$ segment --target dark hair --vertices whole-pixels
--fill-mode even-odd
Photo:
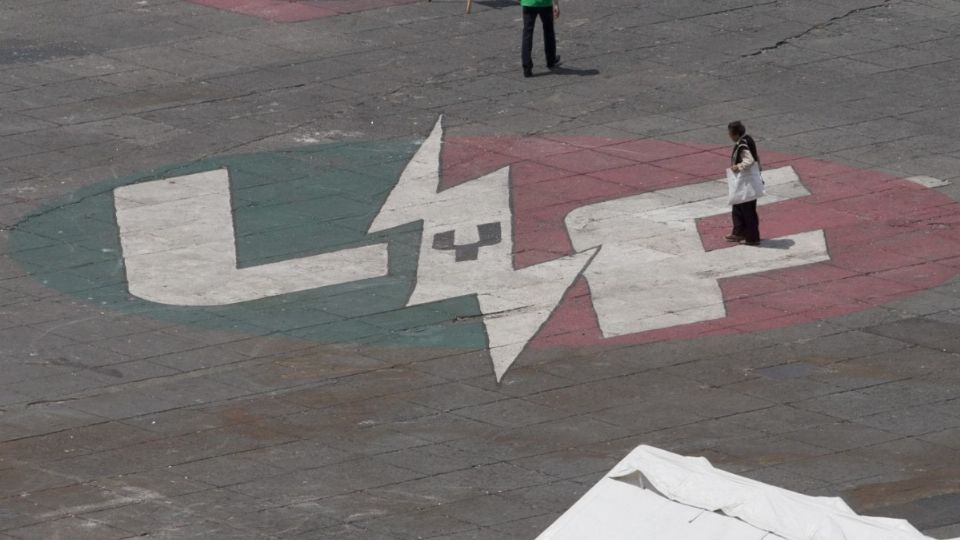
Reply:
[[[738,135],[736,136],[741,137],[746,134],[746,129],[742,122],[738,121],[728,123],[728,131],[733,134]]]

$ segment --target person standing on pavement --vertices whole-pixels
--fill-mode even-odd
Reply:
[[[532,58],[532,51],[533,37],[536,19],[540,17],[543,34],[546,60],[548,69],[552,69],[560,65],[560,59],[556,51],[556,40],[554,26],[554,20],[560,16],[559,0],[521,0],[523,19],[522,48],[521,52],[524,77],[531,77],[533,65]]]
[[[731,233],[725,237],[726,241],[743,243],[749,245],[758,245],[760,241],[759,224],[759,217],[757,211],[757,200],[732,205],[732,216],[733,228]],[[748,169],[755,163],[759,166],[760,162],[756,144],[752,137],[746,133],[746,127],[739,121],[728,123],[728,133],[730,138],[734,143],[731,159],[731,168],[734,173],[739,173]]]

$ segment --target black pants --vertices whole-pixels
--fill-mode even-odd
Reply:
[[[556,41],[554,27],[553,7],[522,7],[523,17],[522,52],[522,68],[531,69],[533,65],[531,54],[534,30],[537,17],[539,16],[543,29],[544,45],[547,65],[552,66],[556,61]]]
[[[756,242],[760,240],[759,225],[759,217],[757,211],[757,201],[756,200],[732,206],[733,235],[743,236],[747,242]]]

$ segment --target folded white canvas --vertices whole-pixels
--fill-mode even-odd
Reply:
[[[839,498],[807,496],[716,469],[704,458],[685,457],[648,446],[640,446],[630,453],[572,507],[539,536],[537,540],[931,540],[904,520],[859,516]]]

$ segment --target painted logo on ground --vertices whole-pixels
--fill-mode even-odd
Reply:
[[[425,141],[332,144],[264,154],[225,157],[163,169],[86,188],[23,220],[12,237],[14,254],[28,270],[52,287],[116,309],[244,333],[374,345],[488,349],[498,380],[527,347],[627,344],[774,328],[862,310],[942,283],[960,271],[960,203],[911,181],[815,160],[763,153],[768,196],[761,200],[763,243],[758,247],[728,245],[721,237],[730,231],[725,182],[717,179],[727,163],[727,149],[651,140],[624,141],[590,138],[444,137],[440,121]]]

